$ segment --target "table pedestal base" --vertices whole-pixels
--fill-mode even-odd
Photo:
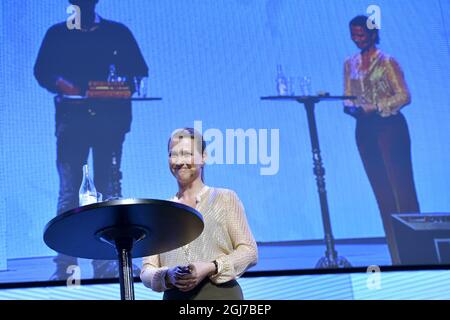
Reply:
[[[335,258],[331,259],[327,258],[329,257],[324,257],[320,258],[315,267],[317,269],[331,269],[344,268],[348,268],[352,267],[352,266],[348,260],[344,257],[339,256]]]
[[[149,233],[146,229],[136,226],[130,226],[125,228],[113,227],[100,230],[96,235],[99,239],[115,247],[118,254],[119,268],[119,275],[121,300],[135,300],[134,291],[134,286],[132,264],[132,258],[131,251],[135,243],[147,237]]]

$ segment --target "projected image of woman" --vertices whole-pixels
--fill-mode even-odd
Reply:
[[[203,216],[205,227],[201,235],[191,243],[175,250],[161,254],[143,258],[143,264],[141,276],[144,285],[158,292],[164,291],[164,299],[169,300],[194,299],[198,300],[213,299],[243,299],[242,291],[236,279],[240,276],[250,267],[256,264],[258,255],[256,243],[248,224],[244,208],[236,193],[227,189],[209,187],[204,183],[203,174],[206,159],[205,144],[202,135],[190,128],[185,128],[176,131],[170,138],[168,147],[169,157],[169,169],[178,182],[178,192],[171,200],[187,205],[199,211]]]
[[[350,21],[350,31],[352,40],[360,51],[345,61],[344,68],[345,95],[358,96],[357,100],[344,102],[344,111],[356,118],[356,142],[364,167],[377,201],[393,264],[399,264],[400,260],[397,251],[391,219],[392,213],[409,212],[420,212],[412,170],[410,137],[406,120],[400,110],[411,102],[411,97],[401,69],[397,61],[377,48],[379,41],[379,31],[377,27],[369,28],[374,24],[365,16],[358,16]]]

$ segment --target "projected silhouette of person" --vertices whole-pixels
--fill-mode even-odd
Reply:
[[[59,176],[59,193],[57,207],[57,215],[78,206],[78,192],[82,179],[82,167],[87,161],[89,153],[92,149],[94,172],[94,180],[97,190],[102,193],[104,199],[121,196],[121,182],[122,174],[120,170],[123,143],[131,124],[131,101],[99,102],[70,102],[62,99],[62,95],[85,96],[89,81],[106,81],[111,67],[115,68],[117,74],[131,81],[135,76],[142,77],[148,76],[148,68],[132,32],[122,24],[104,19],[96,13],[97,0],[68,0],[71,4],[79,7],[81,15],[80,26],[63,22],[50,27],[45,36],[39,51],[34,70],[35,77],[40,85],[55,94],[55,110],[57,159],[56,163]],[[52,279],[64,279],[68,277],[66,270],[68,266],[77,264],[77,259],[59,254],[54,260],[57,267]],[[110,277],[118,275],[114,262],[97,261],[93,260],[94,277]]]
[[[391,219],[391,215],[395,213],[420,211],[413,175],[411,155],[411,145],[408,126],[405,118],[400,110],[411,102],[411,97],[401,68],[396,60],[392,57],[387,55],[377,48],[379,41],[379,28],[368,28],[374,23],[367,17],[362,15],[356,17],[350,21],[350,29],[351,37],[360,52],[347,59],[344,66],[345,95],[358,96],[357,101],[344,101],[344,111],[356,118],[356,139],[358,150],[375,196],[380,212],[387,241],[393,265],[400,263]]]

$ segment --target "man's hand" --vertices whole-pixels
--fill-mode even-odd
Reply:
[[[57,89],[60,94],[69,95],[80,95],[81,91],[80,89],[69,81],[64,79],[64,78],[61,77],[57,79],[56,84]]]

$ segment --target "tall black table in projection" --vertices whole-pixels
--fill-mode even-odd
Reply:
[[[325,256],[320,259],[316,264],[316,268],[340,268],[351,267],[351,265],[345,257],[338,256],[335,245],[330,219],[328,203],[325,182],[325,169],[322,162],[321,154],[318,136],[317,126],[315,116],[315,104],[321,101],[346,100],[352,100],[357,98],[353,96],[336,96],[325,95],[321,96],[275,96],[261,97],[262,100],[287,101],[295,101],[304,105],[306,110],[312,150],[313,160],[313,172],[316,177],[317,190],[319,195],[322,218],[326,248]]]
[[[75,104],[78,103],[84,103],[107,102],[117,102],[132,101],[137,102],[142,101],[160,101],[163,99],[160,97],[134,97],[124,98],[92,97],[76,96],[64,95],[59,95],[55,96],[55,100],[57,100],[57,102],[70,102]]]
[[[91,104],[95,105],[95,103],[107,103],[128,102],[141,102],[156,101],[160,101],[163,99],[160,97],[131,97],[125,98],[103,97],[88,97],[84,96],[62,95],[56,95],[54,98],[55,102],[59,103],[63,102],[68,104],[73,105],[74,108],[82,104],[82,105]]]
[[[134,300],[134,290],[132,268],[132,257],[142,257],[166,252],[180,247],[192,241],[202,233],[204,226],[202,215],[193,208],[177,203],[163,200],[141,199],[121,199],[97,203],[76,208],[57,216],[46,225],[44,235],[44,241],[51,248],[56,251],[70,256],[89,259],[118,259],[120,268],[119,272],[121,300]]]

